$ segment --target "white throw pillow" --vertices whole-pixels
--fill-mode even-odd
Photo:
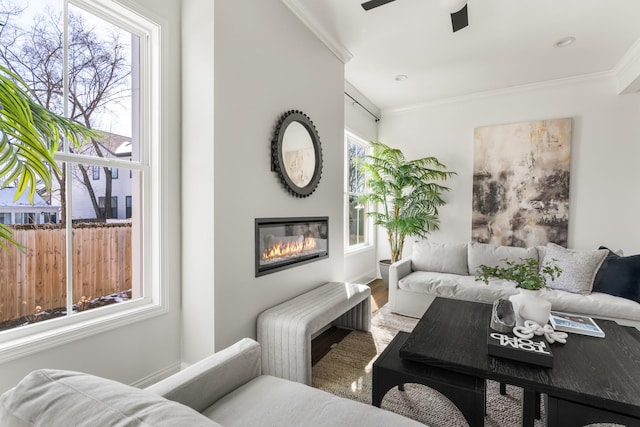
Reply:
[[[467,264],[467,244],[457,244],[435,243],[424,240],[414,242],[412,256],[411,258],[413,271],[425,271],[456,274],[465,275],[469,275]]]
[[[532,258],[538,260],[538,252],[535,247],[527,248],[506,246],[502,246],[472,242],[468,244],[468,269],[470,274],[475,275],[478,270],[480,265],[485,265],[491,267],[499,266],[506,267],[505,259],[517,263],[521,262],[521,259]]]
[[[562,290],[585,295],[591,293],[595,277],[599,269],[608,253],[607,249],[593,250],[575,250],[567,249],[553,243],[548,243],[544,259],[542,265],[546,264],[554,259],[556,260],[555,264],[559,266],[562,270],[561,276],[552,281],[547,278],[547,286],[553,289]]]

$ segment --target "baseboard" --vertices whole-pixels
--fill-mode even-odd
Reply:
[[[176,362],[162,369],[151,374],[136,381],[130,385],[137,388],[143,389],[164,379],[180,371],[181,369],[181,362]]]
[[[353,279],[348,280],[345,282],[352,283],[368,284],[376,280],[378,278],[374,275],[370,274],[365,274]]]

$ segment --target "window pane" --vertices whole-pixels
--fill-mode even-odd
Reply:
[[[90,142],[79,149],[73,147],[72,151],[99,157],[125,157],[138,159],[138,144],[133,144],[134,130],[133,118],[138,116],[135,105],[133,93],[139,89],[133,85],[139,80],[133,76],[138,70],[138,37],[77,7],[69,5],[69,88],[70,116],[91,128],[102,131],[102,138]]]
[[[114,180],[108,185],[105,176],[98,182],[90,180],[82,180],[84,173],[88,173],[91,167],[79,164],[72,167],[73,175],[72,202],[71,213],[73,221],[73,300],[76,312],[143,296],[139,276],[141,253],[141,231],[140,213],[133,211],[130,219],[126,218],[125,206],[117,202],[132,194],[132,198],[141,197],[140,177],[141,173],[132,170],[131,179],[127,170],[126,179]]]
[[[363,205],[359,201],[357,196],[349,196],[349,244],[354,245],[364,243],[366,242],[366,234],[367,222],[365,218],[365,210]]]
[[[60,206],[52,205],[37,193],[34,197],[33,212],[16,212],[15,217],[19,222],[30,225],[12,225],[13,239],[23,246],[21,250],[12,245],[7,245],[7,250],[0,250],[0,326],[0,331],[40,322],[66,315],[66,277],[65,270],[66,234],[65,229],[57,225],[34,225],[42,214],[56,215]],[[13,203],[15,188],[0,189],[2,199],[10,193],[12,204],[22,203],[22,198]],[[11,213],[3,212],[0,217],[6,224],[11,223]]]
[[[49,110],[59,114],[63,113],[62,91],[63,81],[62,30],[63,26],[62,13],[62,0],[38,0],[37,2],[21,0],[14,1],[0,1],[0,22],[5,25],[0,26],[0,62],[18,74],[32,90],[35,100]]]
[[[364,160],[365,156],[365,147],[348,137],[349,168],[349,187],[348,191],[351,193],[364,193],[365,189],[364,177],[360,170],[360,166]]]

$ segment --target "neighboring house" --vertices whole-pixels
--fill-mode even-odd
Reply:
[[[15,187],[0,188],[0,224],[37,224],[54,223],[58,222],[60,206],[47,203],[38,193],[34,193],[33,204],[29,202],[28,193],[26,192],[16,201],[14,201],[15,191]]]
[[[111,205],[110,219],[129,219],[132,215],[132,185],[133,175],[130,170],[121,170],[114,168],[110,170],[112,174]],[[73,180],[73,197],[71,213],[73,220],[88,219],[95,219],[96,215],[87,187],[83,182],[80,172],[75,170]],[[131,159],[132,153],[132,146],[131,137],[124,136],[111,133],[104,133],[104,140],[99,143],[102,155],[107,158],[117,157],[121,159]],[[106,179],[104,167],[100,166],[92,166],[88,171],[88,179],[93,190],[99,206],[104,209]],[[82,154],[97,156],[95,149],[88,144]],[[53,191],[53,198],[58,197],[59,191]]]

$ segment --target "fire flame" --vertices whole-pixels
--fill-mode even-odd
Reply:
[[[302,241],[289,242],[287,243],[279,242],[272,246],[264,250],[262,256],[263,260],[267,260],[295,255],[297,255],[302,252],[312,250],[316,247],[316,243],[315,239],[311,237],[307,237]]]

